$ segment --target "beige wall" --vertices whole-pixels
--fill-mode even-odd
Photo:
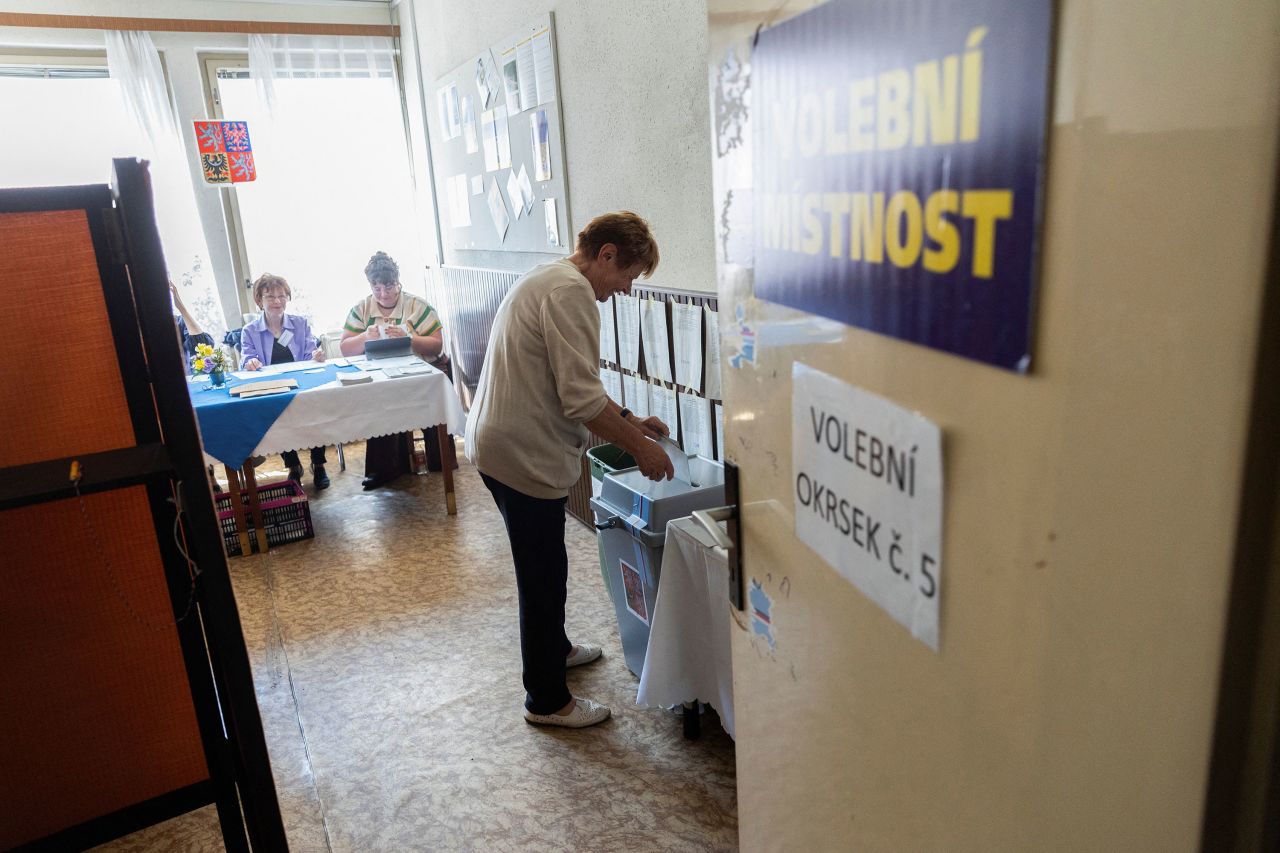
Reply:
[[[774,597],[775,652],[743,630],[734,636],[741,837],[743,850],[1193,850],[1198,844],[1240,485],[1247,415],[1275,175],[1280,64],[1280,7],[1273,2],[1112,4],[1098,0],[1063,0],[1060,11],[1036,330],[1031,373],[1024,377],[850,328],[826,345],[763,347],[755,368],[725,369],[729,457],[743,466],[747,569]],[[789,370],[796,359],[920,412],[943,428],[945,497],[940,653],[933,654],[793,537]],[[721,266],[722,317],[739,304],[762,335],[805,318],[750,298],[750,271]],[[713,50],[754,26],[748,3],[711,1]],[[729,329],[725,357],[737,349]],[[761,19],[777,6],[761,2]]]

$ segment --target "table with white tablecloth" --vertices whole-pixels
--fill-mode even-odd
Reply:
[[[727,733],[734,738],[733,683],[730,635],[732,623],[727,556],[690,517],[668,523],[663,553],[661,576],[651,622],[650,635],[636,703],[643,706],[666,707],[699,700],[710,704],[718,713]]]
[[[369,371],[370,381],[347,386],[337,380],[296,393],[253,448],[252,455],[263,456],[303,448],[331,445],[436,427],[441,440],[446,505],[449,515],[457,513],[452,474],[453,446],[446,439],[446,432],[460,434],[465,430],[466,416],[451,382],[445,374],[433,368],[421,373],[392,378],[379,370]],[[250,552],[236,478],[244,481],[261,551],[268,547],[257,505],[257,490],[251,461],[239,466],[226,459],[217,459],[226,465],[243,553]],[[274,370],[270,367],[252,376],[266,379],[276,374],[305,372],[303,365],[282,365]],[[200,387],[192,387],[193,394],[201,393]]]

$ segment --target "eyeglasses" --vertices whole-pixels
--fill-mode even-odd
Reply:
[[[265,294],[262,298],[266,301],[288,301],[290,297],[286,294],[279,293],[281,294]]]
[[[375,283],[371,285],[371,289],[375,292],[381,292],[388,293],[396,291],[401,285],[398,283],[386,284]]]

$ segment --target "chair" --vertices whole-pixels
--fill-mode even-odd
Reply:
[[[240,361],[240,351],[242,331],[243,327],[232,329],[227,331],[223,337],[222,344],[230,350],[230,356],[233,370],[238,370]]]

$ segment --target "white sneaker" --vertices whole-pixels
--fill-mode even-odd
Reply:
[[[589,663],[594,661],[601,657],[602,651],[600,647],[584,644],[578,644],[573,647],[573,651],[566,658],[566,667],[573,667]]]
[[[546,714],[535,714],[526,710],[524,715],[527,722],[539,725],[556,726],[572,728],[581,728],[597,724],[610,717],[611,712],[609,708],[591,700],[577,697],[575,707],[568,715]]]

